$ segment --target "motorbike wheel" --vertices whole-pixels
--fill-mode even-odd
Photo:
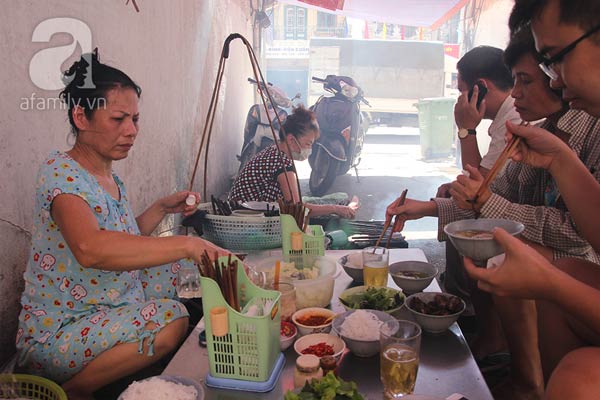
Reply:
[[[338,165],[340,162],[329,156],[326,152],[319,148],[313,164],[309,181],[309,186],[312,196],[323,196],[332,185],[337,175]]]

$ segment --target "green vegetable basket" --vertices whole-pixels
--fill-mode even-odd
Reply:
[[[280,329],[279,292],[260,288],[254,285],[247,276],[241,262],[238,260],[237,282],[238,282],[237,292],[241,309],[253,299],[258,298],[275,301],[272,311],[269,315],[251,317],[244,315],[230,307],[224,298],[217,283],[211,278],[201,277],[201,283],[203,295],[203,311],[205,316],[205,329],[206,333],[210,375],[214,377],[258,382],[267,381],[280,354],[280,346],[279,341]],[[228,333],[223,336],[216,336],[212,334],[213,330],[210,318],[210,311],[215,307],[226,307],[227,313]],[[227,262],[227,257],[220,257],[220,262]]]
[[[24,398],[38,400],[68,400],[67,395],[59,385],[48,379],[32,375],[22,374],[0,374],[0,399],[7,399]]]
[[[318,225],[309,225],[310,234],[305,233],[300,230],[294,218],[291,215],[283,214],[280,216],[281,220],[282,244],[284,261],[289,262],[294,262],[297,268],[309,267],[313,265],[314,261],[317,256],[324,256],[325,252],[325,244],[324,246],[325,235],[322,226]],[[294,232],[302,232],[302,250],[293,250],[291,235]]]

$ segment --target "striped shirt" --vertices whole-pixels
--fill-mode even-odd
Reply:
[[[481,210],[481,218],[500,218],[518,221],[526,225],[522,235],[525,239],[552,249],[554,258],[569,257],[578,257],[600,264],[600,257],[586,240],[581,237],[573,220],[548,171],[517,162],[509,162],[505,169],[494,181],[490,187],[492,194]],[[580,110],[569,110],[558,120],[557,127],[570,135],[568,144],[595,177],[600,182],[600,120]],[[452,199],[435,198],[438,210],[438,240],[445,240],[444,226],[453,221],[471,218],[475,216],[473,211],[458,208]],[[549,122],[543,122],[540,126],[545,129],[550,127]],[[554,192],[552,196],[547,193],[550,189]],[[548,204],[550,196],[553,204]]]

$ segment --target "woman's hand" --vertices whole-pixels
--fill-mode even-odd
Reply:
[[[353,219],[356,215],[356,213],[360,207],[360,203],[357,196],[353,196],[350,202],[347,206],[334,206],[334,213],[343,218],[348,219]]]
[[[165,197],[157,201],[164,214],[181,213],[186,217],[194,213],[197,209],[197,207],[200,202],[200,194],[196,192],[186,191],[181,191]],[[190,195],[195,197],[195,203],[191,205],[186,204],[186,200]]]
[[[208,253],[209,258],[213,261],[219,257],[228,256],[232,253],[206,240],[196,237],[190,237],[191,241],[191,245],[189,246],[190,252],[190,257],[198,264],[202,263],[202,257],[205,251]]]
[[[474,210],[479,212],[491,195],[491,193],[488,189],[478,197],[476,203],[472,203],[476,195],[484,180],[484,178],[477,168],[467,165],[465,169],[469,173],[458,175],[456,181],[452,182],[450,192],[453,200],[457,206],[463,209]]]
[[[555,164],[562,154],[571,152],[570,148],[561,139],[547,131],[538,127],[519,125],[514,124],[509,121],[506,122],[507,132],[506,138],[508,142],[515,135],[523,138],[510,158],[515,161],[523,162],[532,166],[549,170]]]
[[[494,239],[505,249],[505,259],[502,264],[488,268],[477,267],[468,257],[464,258],[465,269],[472,278],[479,281],[478,285],[481,289],[500,296],[506,296],[530,299],[543,299],[548,297],[547,291],[552,289],[550,274],[556,269],[539,253],[502,229],[496,228],[494,232]]]
[[[403,225],[406,220],[414,220],[419,219],[425,216],[437,216],[437,207],[434,201],[421,201],[409,199],[407,198],[403,206],[396,206],[395,201],[388,206],[386,210],[386,220],[390,220],[395,214],[397,217],[394,226],[394,232],[397,232]]]

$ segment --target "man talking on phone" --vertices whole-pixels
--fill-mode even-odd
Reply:
[[[461,93],[454,108],[455,119],[458,129],[463,169],[467,164],[479,168],[480,173],[485,177],[501,153],[505,145],[504,137],[506,132],[505,123],[508,120],[519,123],[520,118],[513,105],[514,100],[510,95],[513,86],[513,82],[510,70],[506,67],[503,61],[503,50],[488,46],[479,46],[466,53],[457,63],[458,77],[458,88]],[[480,152],[477,141],[477,129],[483,119],[493,120],[487,132],[491,139],[488,151],[483,157]]]

